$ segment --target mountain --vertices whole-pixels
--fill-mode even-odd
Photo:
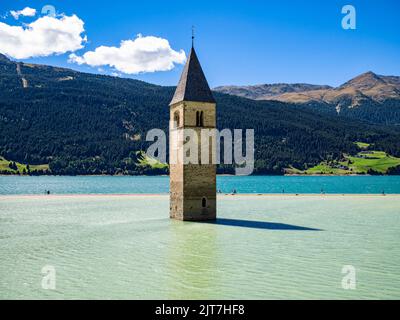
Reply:
[[[215,88],[216,91],[243,96],[253,99],[260,100],[272,100],[297,104],[328,113],[362,120],[374,123],[391,124],[400,124],[400,77],[378,75],[372,72],[366,72],[335,88],[326,86],[304,85],[304,91],[298,84],[290,85],[266,85],[242,87],[221,87]],[[290,88],[287,90],[271,90],[266,94],[262,93],[259,88]]]
[[[300,83],[291,84],[280,83],[276,84],[266,84],[247,86],[221,86],[214,88],[215,91],[227,94],[234,95],[256,100],[265,100],[272,97],[287,93],[293,93],[309,91],[314,90],[319,90],[330,89],[330,86],[322,85],[316,85]]]
[[[20,164],[40,165],[48,164],[52,174],[150,174],[165,173],[167,169],[145,166],[138,156],[138,151],[145,150],[152,143],[145,140],[148,129],[159,128],[168,131],[169,103],[176,88],[159,86],[136,80],[100,75],[83,73],[67,69],[12,61],[3,56],[0,59],[0,156],[4,161],[14,161]],[[311,167],[326,159],[340,159],[343,154],[356,154],[360,151],[354,141],[362,141],[373,145],[375,150],[381,150],[395,156],[400,156],[400,134],[396,128],[366,124],[354,120],[344,119],[278,101],[258,101],[215,92],[214,96],[217,102],[217,119],[219,128],[251,128],[255,130],[255,174],[282,174],[285,168],[292,166],[302,170]],[[219,172],[232,173],[232,166],[219,166]]]

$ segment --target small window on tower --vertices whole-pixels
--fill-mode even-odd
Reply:
[[[186,151],[186,157],[189,158],[190,156],[190,151],[191,151],[189,147]],[[186,136],[185,140],[185,144],[189,142],[190,141],[190,137],[188,136]]]
[[[206,208],[207,205],[207,201],[205,197],[203,197],[202,200],[202,208]]]
[[[199,127],[200,125],[200,112],[198,111],[196,111],[196,126]]]
[[[180,120],[179,111],[176,111],[174,114],[174,125],[175,129],[177,126],[178,128],[180,124]]]
[[[200,113],[200,126],[203,127],[204,125],[204,114],[202,110]]]

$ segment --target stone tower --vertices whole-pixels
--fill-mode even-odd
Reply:
[[[201,163],[201,150],[202,146],[201,135],[201,129],[216,129],[216,103],[203,72],[195,51],[193,45],[174,95],[170,104],[170,217],[175,219],[197,221],[212,220],[216,219],[216,166],[211,160],[216,151],[214,145],[209,141],[209,151],[210,161]],[[192,129],[197,136],[199,144],[198,149],[198,163],[189,163],[181,160],[185,153],[186,157],[190,151],[185,149],[185,143],[189,140],[186,135],[187,129]],[[172,158],[175,153],[175,162]]]

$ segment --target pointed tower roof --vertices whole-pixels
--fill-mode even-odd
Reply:
[[[193,47],[192,47],[187,61],[182,73],[180,80],[178,84],[174,95],[170,103],[170,105],[183,101],[208,102],[215,103],[215,100],[210,89],[198,59],[195,51]]]

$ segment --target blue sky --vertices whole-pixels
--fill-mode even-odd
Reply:
[[[338,85],[363,72],[371,70],[379,74],[400,75],[400,2],[396,0],[390,1],[365,0],[331,1],[299,1],[293,0],[271,1],[243,0],[143,1],[79,1],[73,0],[53,1],[42,1],[2,0],[0,4],[0,15],[4,15],[11,10],[20,10],[28,6],[39,11],[35,17],[21,17],[17,20],[9,15],[0,19],[0,23],[16,26],[34,21],[41,16],[40,11],[44,5],[52,4],[58,12],[70,16],[74,14],[84,22],[84,34],[87,38],[84,48],[74,52],[79,56],[100,46],[119,46],[122,40],[135,39],[136,35],[153,36],[168,40],[171,48],[177,52],[182,49],[187,53],[190,48],[191,26],[195,26],[195,47],[211,87],[232,84],[240,85],[285,82],[301,82],[321,84]],[[95,67],[68,62],[69,53],[21,59],[29,62],[62,66],[86,72],[111,74],[113,67]],[[119,72],[120,75],[163,85],[176,85],[183,66],[176,63],[172,70],[128,75]],[[356,8],[357,29],[345,31],[341,26],[342,17],[341,8],[348,3]]]

